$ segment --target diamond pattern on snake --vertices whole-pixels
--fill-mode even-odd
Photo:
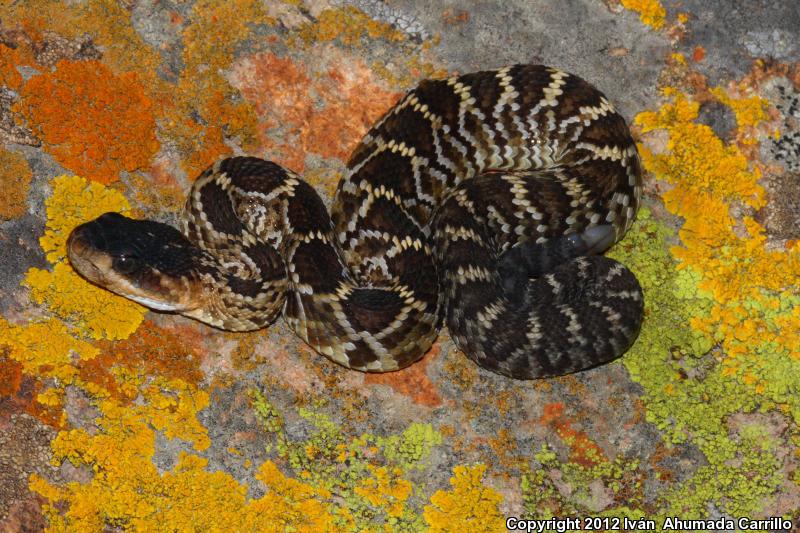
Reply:
[[[557,69],[538,65],[519,65],[436,80],[425,80],[403,97],[367,133],[350,156],[345,177],[339,183],[330,214],[314,189],[295,173],[267,160],[240,156],[219,161],[197,178],[188,195],[180,229],[111,212],[72,230],[67,253],[75,270],[92,282],[156,310],[179,313],[225,330],[243,331],[264,328],[281,316],[301,339],[334,362],[359,371],[384,372],[404,368],[423,357],[445,323],[457,347],[485,369],[520,380],[556,376],[597,366],[621,356],[636,339],[643,317],[643,291],[630,269],[601,254],[623,236],[635,217],[641,194],[641,164],[626,122],[599,90],[580,78]]]

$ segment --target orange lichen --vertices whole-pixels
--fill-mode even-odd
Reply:
[[[436,407],[442,404],[442,399],[437,390],[435,385],[427,375],[427,368],[440,354],[440,344],[436,342],[422,360],[400,371],[382,374],[378,373],[366,374],[364,378],[365,384],[380,384],[389,386],[398,393],[408,396],[416,403],[430,407]]]
[[[222,74],[232,61],[235,48],[247,38],[255,25],[275,23],[265,13],[263,3],[252,0],[222,3],[210,1],[195,2],[189,17],[185,21],[172,12],[172,24],[186,24],[183,33],[183,68],[177,83],[169,82],[158,75],[162,60],[157,49],[146,44],[131,23],[131,14],[124,4],[111,0],[91,0],[67,6],[56,0],[20,0],[4,14],[4,22],[24,29],[34,41],[41,39],[46,30],[74,39],[87,33],[103,52],[103,63],[117,75],[128,76],[135,72],[149,100],[153,102],[152,111],[159,125],[160,135],[176,146],[184,159],[183,167],[192,178],[216,157],[230,154],[230,148],[223,144],[222,139],[235,139],[248,151],[254,151],[256,138],[252,112],[247,102],[232,102],[237,96]],[[225,105],[221,107],[214,102],[219,91],[224,97]]]
[[[309,126],[302,137],[302,145],[309,151],[316,152],[325,157],[346,159],[362,136],[399,97],[400,93],[386,90],[381,83],[377,81],[369,68],[359,61],[346,65],[335,64],[322,76],[316,76],[314,90],[324,99],[324,107],[310,117]]]
[[[31,398],[30,402],[22,408],[24,412],[34,417],[44,424],[56,429],[63,429],[67,427],[67,415],[62,405],[52,406],[43,404],[36,401],[37,394],[43,387],[42,382],[34,381],[30,391]],[[25,380],[23,380],[23,388],[24,386]]]
[[[0,351],[0,397],[7,396],[13,396],[19,391],[22,379],[22,364],[4,355]]]
[[[31,169],[23,155],[0,148],[0,189],[4,192],[0,200],[0,219],[8,219],[20,216],[26,211],[26,201],[32,176]]]
[[[274,24],[274,20],[267,16],[263,3],[253,0],[220,3],[212,0],[202,0],[194,4],[189,20],[183,32],[183,59],[185,66],[176,85],[162,88],[163,96],[161,111],[163,134],[175,143],[183,159],[182,166],[189,177],[193,178],[217,159],[233,152],[225,141],[232,138],[248,152],[258,150],[255,115],[250,104],[237,98],[237,94],[222,73],[230,67],[237,46],[248,38],[254,26],[260,24]]]
[[[37,398],[43,388],[42,380],[30,376],[38,375],[45,381],[67,384],[71,382],[75,376],[67,361],[58,353],[50,353],[50,346],[45,346],[41,339],[53,337],[55,347],[71,349],[73,357],[92,357],[91,348],[80,342],[75,343],[58,321],[37,323],[27,326],[13,325],[0,317],[0,419],[5,419],[9,412],[26,412],[48,425],[61,428],[63,419],[62,409],[55,409],[37,402]]]
[[[101,353],[91,360],[81,362],[78,366],[81,378],[85,381],[99,384],[113,396],[119,399],[133,400],[118,380],[121,372],[135,372],[143,375],[157,375],[170,379],[180,379],[192,385],[197,385],[204,378],[199,366],[202,362],[202,354],[197,341],[193,339],[194,335],[185,327],[177,331],[168,330],[148,322],[137,334],[121,341],[104,341],[98,344]]]
[[[389,86],[404,87],[411,87],[421,79],[443,79],[449,76],[449,72],[445,69],[439,67],[432,63],[427,61],[421,55],[413,55],[406,58],[405,67],[404,71],[398,72],[394,69],[389,68],[385,63],[379,61],[375,61],[369,66],[377,78],[384,80]],[[426,50],[425,46],[430,43],[423,43],[423,50]]]
[[[384,98],[386,91],[373,83],[374,74],[360,63],[344,68],[334,67],[331,73],[303,73],[304,77],[317,78],[310,88],[293,84],[288,72],[268,68],[286,66],[278,64],[264,65],[268,75],[262,85],[254,87],[255,97],[243,100],[231,84],[241,87],[229,74],[238,46],[249,38],[254,27],[276,24],[263,3],[252,0],[223,3],[205,0],[194,4],[183,33],[183,60],[185,65],[176,86],[161,86],[157,90],[162,108],[158,114],[162,134],[176,146],[182,158],[182,167],[191,179],[218,158],[232,154],[236,145],[248,154],[269,151],[268,156],[295,170],[303,170],[305,153],[344,158],[365,129],[361,115],[368,114],[367,125],[393,102],[394,97]],[[323,9],[315,23],[304,25],[293,31],[290,41],[313,43],[334,40],[350,43],[363,39],[387,38],[404,41],[404,35],[387,24],[374,21],[353,7]],[[407,71],[416,72],[414,79],[400,75],[408,83],[435,70],[433,66],[420,60],[419,52],[409,53]],[[273,104],[285,99],[287,95],[295,100],[298,108],[272,108]],[[253,107],[262,101],[265,105],[260,129]],[[381,65],[386,78],[397,79],[398,75]],[[275,133],[286,136],[276,143],[269,136]],[[292,115],[300,117],[299,123],[286,118]],[[325,177],[327,185],[335,175],[330,173]],[[319,107],[319,96],[326,100]]]
[[[160,163],[156,163],[147,175],[135,173],[128,176],[129,194],[134,203],[150,208],[154,212],[166,212],[175,213],[180,212],[186,202],[186,192],[182,186],[178,184],[176,179],[167,173]]]
[[[261,119],[265,145],[275,153],[275,159],[295,171],[303,171],[307,154],[317,154],[323,157],[344,160],[364,133],[397,98],[398,94],[384,89],[374,78],[370,70],[357,59],[346,66],[338,64],[321,73],[310,73],[289,59],[281,58],[271,53],[263,53],[240,60],[233,68],[233,82],[247,99],[253,101]],[[271,139],[276,135],[282,138],[277,142]]]
[[[274,129],[287,136],[286,145],[293,146],[296,141],[294,135],[300,134],[296,130],[297,125],[303,123],[313,112],[313,105],[309,93],[310,80],[304,69],[289,59],[283,59],[271,53],[263,53],[239,61],[233,65],[233,83],[241,92],[244,97],[254,103],[255,109],[263,122],[262,129],[265,133]],[[295,170],[303,170],[295,167],[303,161],[291,165]]]
[[[692,55],[692,60],[695,62],[701,62],[706,56],[706,52],[704,47],[699,45],[694,48]]]
[[[593,442],[585,432],[572,428],[572,423],[564,414],[564,403],[557,402],[545,405],[543,414],[540,420],[542,424],[551,426],[570,449],[570,462],[586,467],[591,468],[602,462],[608,461],[602,449]]]
[[[66,415],[59,403],[47,403],[56,395],[60,395],[66,386],[78,382],[78,374],[74,366],[75,362],[87,361],[97,356],[97,349],[88,343],[73,337],[63,323],[54,319],[22,325],[11,324],[0,317],[0,361],[10,373],[6,376],[10,381],[8,385],[11,394],[16,394],[16,389],[25,389],[19,391],[21,397],[14,400],[20,410],[24,410],[46,424],[56,427],[64,427]],[[58,388],[48,393],[43,385],[45,380],[51,383],[56,383]],[[18,380],[15,376],[18,369],[22,374]]]
[[[491,448],[493,464],[497,467],[501,467],[503,470],[512,469],[519,466],[521,460],[516,439],[512,432],[506,428],[502,428],[497,431],[495,436],[486,439],[486,443]],[[527,459],[522,459],[523,462],[527,462]]]
[[[45,142],[46,148],[60,164],[89,178],[104,183],[116,182],[121,171],[131,171],[147,167],[159,146],[155,133],[156,126],[151,102],[145,93],[137,75],[133,73],[116,75],[102,63],[95,61],[62,61],[56,65],[56,70],[32,77],[21,90],[21,100],[14,106],[26,119],[33,132]]]
[[[455,10],[457,9],[449,8],[442,12],[442,19],[446,24],[453,25],[462,25],[470,21],[470,14],[468,11],[461,9]]]
[[[486,470],[486,466],[482,464],[472,466],[455,466],[454,475],[450,480],[453,489],[449,491],[438,491],[431,496],[431,504],[424,507],[424,518],[431,532],[461,531],[488,532],[501,531],[504,527],[504,522],[498,508],[503,497],[492,488],[484,486],[481,481]]]
[[[187,77],[177,91],[180,96],[175,102],[165,103],[161,111],[165,118],[163,127],[166,136],[173,141],[182,157],[181,166],[188,176],[193,179],[203,170],[220,158],[231,155],[233,151],[225,140],[236,137],[248,151],[256,150],[255,115],[247,102],[230,103],[225,93],[218,89],[210,88],[206,92],[195,93],[197,82]],[[220,84],[226,83],[220,78]]]
[[[88,34],[94,43],[103,49],[103,61],[117,73],[134,71],[154,81],[157,77],[156,71],[161,60],[158,51],[146,46],[136,29],[131,23],[131,14],[125,3],[111,0],[90,0],[83,2],[66,4],[59,0],[19,0],[4,6],[3,22],[6,27],[20,27],[34,43],[41,41],[47,32],[52,32],[69,39],[78,39]]]
[[[23,79],[16,67],[22,63],[22,55],[18,49],[11,48],[0,42],[0,85],[12,90],[18,90],[22,83]]]

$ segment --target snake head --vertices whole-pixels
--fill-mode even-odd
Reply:
[[[91,221],[75,227],[67,240],[67,254],[74,269],[90,282],[155,310],[185,313],[197,307],[202,284],[198,276],[202,253],[174,227],[153,221],[132,219],[110,211]]]

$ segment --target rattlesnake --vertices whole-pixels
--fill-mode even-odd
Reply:
[[[155,309],[177,312],[227,330],[251,330],[269,325],[281,312],[292,330],[320,353],[349,368],[378,372],[400,369],[418,360],[432,345],[445,318],[455,344],[479,364],[495,372],[522,379],[560,375],[604,363],[622,354],[636,338],[643,316],[643,293],[634,275],[621,264],[598,254],[622,237],[634,219],[641,192],[641,168],[636,148],[625,122],[601,92],[576,76],[545,66],[520,65],[420,83],[384,115],[355,148],[337,190],[330,216],[315,190],[295,174],[270,161],[236,156],[217,163],[197,177],[188,197],[181,231],[166,225],[108,213],[75,229],[68,240],[69,258],[76,269],[89,280]]]

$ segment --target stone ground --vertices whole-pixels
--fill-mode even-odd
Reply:
[[[613,519],[681,519],[800,518],[800,396],[800,4],[793,1],[605,0],[445,2],[196,0],[44,2],[22,0],[0,8],[0,416],[0,530],[299,530],[503,531],[506,517],[607,517],[603,529],[619,529]],[[532,382],[513,381],[479,369],[455,348],[445,331],[423,361],[404,371],[378,376],[348,371],[315,354],[281,324],[250,334],[221,333],[181,317],[153,313],[90,286],[74,275],[63,257],[63,240],[74,225],[111,209],[171,222],[194,175],[219,157],[236,153],[264,156],[302,173],[329,200],[353,144],[388,106],[422,78],[525,62],[551,64],[580,75],[600,87],[633,125],[647,173],[644,207],[637,225],[612,253],[635,271],[647,293],[647,315],[639,341],[620,361],[576,375]],[[753,529],[779,529],[774,522]]]

